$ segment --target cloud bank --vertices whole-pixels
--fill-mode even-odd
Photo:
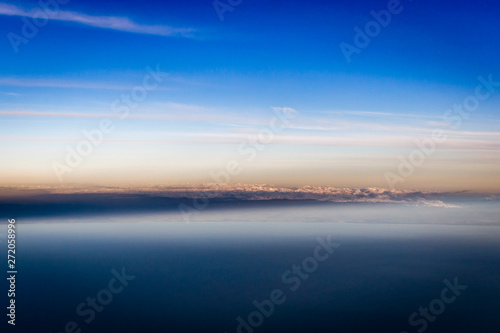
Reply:
[[[226,185],[212,184],[189,184],[191,185],[173,186],[161,185],[155,186],[131,187],[84,187],[62,186],[47,187],[43,186],[33,186],[15,187],[16,192],[29,194],[33,192],[64,195],[77,194],[135,194],[174,199],[217,199],[237,201],[278,200],[310,200],[324,202],[351,203],[395,203],[408,205],[447,208],[460,208],[460,206],[446,203],[441,200],[445,194],[438,192],[374,188],[344,188],[313,186],[291,187],[279,187],[263,184],[230,184]],[[13,193],[14,188],[0,188],[0,192],[8,192]]]

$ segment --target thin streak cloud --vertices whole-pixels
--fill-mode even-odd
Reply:
[[[349,110],[342,111],[323,111],[319,113],[330,114],[348,115],[361,116],[384,117],[407,118],[415,118],[424,119],[428,118],[433,119],[440,119],[440,117],[433,115],[414,114],[410,114],[404,113],[400,114],[384,112],[361,111]]]
[[[191,28],[178,28],[162,25],[147,25],[136,23],[125,17],[105,16],[94,16],[76,12],[66,11],[51,11],[48,19],[53,20],[78,23],[84,25],[98,28],[114,30],[134,33],[154,35],[192,38],[195,30]],[[35,8],[29,11],[14,5],[5,3],[0,3],[0,15],[28,17],[32,18],[40,11]]]
[[[275,135],[274,144],[281,145],[304,146],[356,147],[371,147],[414,148],[415,144],[411,137],[396,136],[390,137],[382,136],[360,137],[355,136],[347,137],[331,137],[304,135]],[[152,145],[169,145],[173,144],[186,145],[237,145],[248,141],[248,135],[237,134],[233,133],[190,133],[172,132],[167,136],[162,138],[140,139],[106,139],[107,143],[143,145],[145,146]],[[500,142],[496,141],[480,140],[450,139],[436,148],[438,149],[471,150],[494,151],[500,151]],[[15,142],[23,141],[42,142],[77,142],[82,139],[76,138],[53,137],[15,136],[0,136],[0,141]]]
[[[65,79],[48,79],[8,77],[0,78],[0,86],[11,87],[20,87],[43,88],[59,88],[82,89],[126,90],[130,90],[133,86],[133,84],[127,85],[121,85],[103,82],[81,81],[77,81]],[[159,87],[155,90],[169,90],[169,88],[163,87]]]
[[[416,138],[421,140],[431,136],[433,129],[395,125],[379,125],[375,124],[350,122],[343,128],[340,123],[333,127],[320,127],[310,126],[307,122],[303,125],[290,126],[290,128],[299,132],[292,135],[277,135],[275,143],[284,144],[338,146],[369,146],[392,147],[414,147]],[[232,116],[214,109],[194,105],[174,103],[158,103],[154,109],[147,113],[131,114],[127,118],[131,119],[154,120],[193,123],[209,123],[215,126],[240,127],[236,129],[232,129],[230,133],[208,133],[188,134],[191,138],[198,142],[194,137],[199,136],[201,141],[210,138],[215,139],[214,143],[235,144],[251,135],[256,135],[259,128],[266,125],[269,121],[264,117],[244,117]],[[446,143],[439,145],[439,148],[461,148],[495,150],[500,149],[500,132],[442,130],[448,138]],[[0,112],[0,117],[28,117],[71,118],[114,118],[119,119],[123,115],[110,113],[85,113],[81,112],[24,110],[4,110]],[[365,135],[354,132],[349,135],[344,134],[326,133],[325,131],[335,131],[344,129],[357,129],[368,130],[373,133],[371,139]]]

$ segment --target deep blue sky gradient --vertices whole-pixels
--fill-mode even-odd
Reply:
[[[291,107],[299,112],[303,123],[288,134],[296,136],[326,136],[330,138],[348,138],[358,135],[387,135],[387,127],[412,137],[422,135],[422,130],[444,125],[441,118],[446,110],[475,91],[480,75],[500,80],[499,54],[500,4],[496,1],[459,1],[401,0],[402,12],[392,17],[391,23],[347,64],[339,46],[342,42],[353,44],[354,26],[362,27],[373,18],[369,12],[386,9],[388,1],[243,1],[220,20],[211,1],[73,1],[60,6],[61,10],[93,16],[124,17],[140,25],[159,25],[195,29],[190,38],[153,35],[98,28],[77,23],[52,20],[15,54],[6,35],[12,32],[19,35],[24,22],[19,16],[0,15],[0,140],[5,143],[1,154],[27,168],[35,164],[48,169],[50,161],[64,156],[64,143],[79,139],[82,129],[95,127],[96,120],[87,118],[16,116],[1,113],[22,111],[108,114],[111,102],[141,82],[147,66],[159,66],[170,75],[134,113],[140,114],[186,115],[189,111],[171,105],[193,106],[200,109],[189,120],[157,121],[129,119],[120,125],[116,139],[154,139],[166,133],[203,133],[207,135],[234,134],[235,126],[255,130],[255,118],[266,124],[272,107]],[[480,138],[498,143],[499,110],[500,100],[497,94],[482,103],[479,110],[463,124],[455,138],[465,138],[470,131]],[[212,145],[206,148],[178,146],[192,156],[205,150],[218,151],[220,146]],[[36,1],[0,2],[28,10],[37,8]],[[381,148],[371,151],[380,158],[396,157],[400,151],[385,151]],[[281,152],[300,158],[300,147],[295,146]],[[112,153],[133,155],[135,147],[123,147]],[[227,118],[228,125],[217,120],[205,121],[200,115]],[[322,156],[332,156],[332,151],[324,151],[313,159],[320,164]],[[41,149],[47,153],[43,158],[27,158]],[[357,144],[359,156],[366,156],[366,145]],[[69,83],[84,84],[85,88],[65,87]],[[362,123],[357,125],[336,128],[344,122]],[[395,137],[389,147],[400,146],[401,140]],[[168,160],[185,160],[186,156],[172,155]],[[334,146],[333,156],[347,148]],[[386,113],[391,116],[369,115],[365,112]],[[14,164],[6,172],[14,176]],[[46,139],[42,148],[36,138]],[[352,111],[363,111],[363,115],[352,115]],[[311,151],[328,148],[311,147]],[[464,161],[463,155],[453,157]],[[235,116],[246,120],[237,122]],[[493,139],[488,133],[496,132]]]

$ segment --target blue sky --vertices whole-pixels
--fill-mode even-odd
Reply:
[[[83,130],[96,127],[100,119],[109,115],[112,102],[142,82],[148,66],[169,74],[130,114],[129,119],[115,120],[116,130],[67,178],[67,182],[209,182],[208,172],[219,169],[236,156],[236,148],[246,135],[259,131],[273,116],[273,107],[294,109],[299,115],[296,122],[279,135],[234,181],[243,182],[353,186],[385,186],[384,173],[397,167],[397,156],[409,154],[415,147],[413,138],[426,138],[434,127],[445,128],[452,136],[403,186],[415,187],[435,185],[445,188],[457,188],[457,177],[465,180],[464,188],[495,190],[499,188],[497,171],[499,140],[498,93],[481,102],[479,109],[454,130],[441,119],[445,111],[474,92],[479,76],[500,80],[498,3],[492,1],[440,3],[424,0],[400,1],[401,12],[348,63],[338,45],[343,42],[353,44],[354,26],[362,27],[373,18],[369,12],[386,9],[388,1],[243,1],[220,19],[211,1],[130,1],[110,2],[73,0],[59,6],[59,12],[15,53],[8,37],[9,32],[22,36],[23,19],[31,20],[39,5],[34,1],[0,2],[0,104],[0,153],[7,163],[2,163],[3,183],[57,183],[50,163],[64,160],[65,147],[81,140]]]

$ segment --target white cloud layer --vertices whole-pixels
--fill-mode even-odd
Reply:
[[[270,200],[310,200],[327,202],[350,203],[354,202],[363,203],[395,203],[416,206],[422,206],[444,208],[462,208],[453,204],[444,203],[441,199],[444,194],[439,192],[377,188],[373,187],[365,188],[341,188],[322,186],[280,187],[263,184],[233,184],[223,185],[215,184],[197,184],[178,186],[170,186],[164,185],[144,187],[90,187],[56,186],[52,187],[38,186],[32,186],[16,187],[16,190],[21,190],[26,192],[35,191],[42,191],[54,194],[96,193],[119,194],[146,194],[159,197],[178,198],[192,198],[221,199],[241,201]],[[10,190],[4,187],[0,190]]]

